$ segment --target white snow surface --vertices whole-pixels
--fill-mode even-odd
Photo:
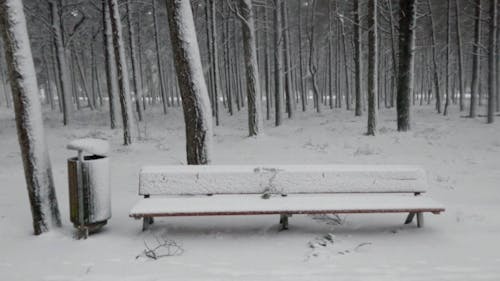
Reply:
[[[327,194],[313,195],[295,194],[284,197],[279,195],[264,199],[257,195],[225,195],[185,197],[158,197],[143,199],[132,208],[130,216],[144,214],[158,214],[169,215],[213,213],[211,214],[262,212],[279,212],[295,214],[305,211],[359,212],[377,211],[416,210],[431,210],[444,209],[444,206],[427,197],[423,196],[394,195],[390,194],[377,195],[371,194]]]
[[[81,151],[86,152],[90,154],[102,156],[104,156],[108,155],[109,151],[109,142],[105,140],[92,138],[84,138],[82,139],[77,139],[72,141],[67,145],[67,149]]]
[[[280,194],[346,192],[424,192],[427,188],[427,182],[425,171],[418,167],[397,165],[211,165],[207,166],[150,166],[142,168],[140,174],[140,186],[139,195],[189,195],[212,194],[236,194],[263,193],[267,190]]]
[[[356,118],[352,112],[325,109],[322,114],[297,112],[294,121],[285,119],[282,127],[274,128],[272,120],[265,122],[266,135],[258,138],[247,138],[246,109],[230,117],[221,113],[221,126],[215,127],[213,163],[218,165],[303,164],[380,164],[417,165],[426,170],[429,186],[426,196],[444,204],[447,210],[439,215],[425,214],[425,226],[419,230],[415,224],[403,225],[406,214],[363,214],[341,215],[343,223],[337,226],[328,216],[293,215],[290,219],[290,230],[279,232],[278,215],[158,218],[150,231],[141,232],[141,222],[130,218],[129,211],[140,198],[137,194],[140,168],[149,165],[178,165],[186,163],[183,118],[181,110],[173,109],[164,117],[159,106],[145,115],[145,122],[142,126],[142,139],[130,147],[122,147],[122,131],[108,129],[108,111],[76,112],[74,123],[66,128],[61,127],[59,113],[44,112],[44,122],[64,228],[36,237],[32,235],[31,217],[12,111],[0,108],[0,280],[84,281],[121,280],[131,281],[198,280],[235,281],[299,280],[382,281],[447,280],[461,281],[480,280],[500,281],[500,188],[500,122],[488,126],[483,119],[460,118],[457,107],[451,104],[449,116],[436,115],[432,106],[414,109],[412,131],[403,134],[396,131],[396,110],[380,110],[379,136],[365,137],[366,117]],[[66,143],[76,138],[102,138],[111,141],[110,159],[113,217],[100,233],[92,235],[89,239],[77,241],[72,238],[73,228],[69,220],[66,158],[74,157],[74,151],[66,150]],[[183,255],[150,260],[141,255],[145,241],[155,241],[155,236],[175,240],[184,250]]]

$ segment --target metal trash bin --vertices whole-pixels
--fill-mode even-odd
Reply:
[[[68,179],[69,189],[70,219],[77,230],[77,238],[87,238],[89,234],[96,232],[102,228],[111,217],[111,204],[110,189],[109,166],[109,158],[107,157],[109,146],[107,141],[96,139],[78,139],[67,144],[68,149],[78,151],[78,157],[73,157],[68,159]]]

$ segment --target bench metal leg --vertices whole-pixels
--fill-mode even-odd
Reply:
[[[292,215],[285,214],[281,214],[280,217],[280,224],[281,226],[280,230],[288,230],[289,222],[288,224],[289,220],[288,218]]]
[[[143,223],[142,230],[145,231],[149,229],[150,227],[154,222],[154,221],[153,217],[143,217]]]
[[[417,213],[417,226],[420,228],[424,226],[424,219],[423,214],[424,213],[421,212]]]
[[[415,216],[415,213],[411,212],[410,212],[407,217],[404,223],[404,224],[408,224],[412,223],[413,220]]]

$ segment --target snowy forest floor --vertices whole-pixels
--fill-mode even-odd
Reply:
[[[500,122],[488,126],[483,119],[461,118],[455,107],[448,118],[435,114],[431,107],[416,107],[414,111],[412,132],[396,133],[395,110],[383,110],[380,114],[379,135],[375,137],[364,136],[366,117],[355,118],[353,112],[323,110],[322,114],[299,112],[293,121],[285,120],[283,127],[274,128],[271,121],[266,121],[266,136],[247,139],[246,108],[232,117],[223,116],[220,127],[215,128],[213,164],[283,164],[331,163],[362,164],[420,164],[427,170],[430,186],[429,195],[446,205],[447,211],[440,215],[426,215],[426,226],[420,229],[413,225],[403,225],[405,214],[345,215],[341,226],[329,217],[309,216],[293,216],[290,220],[290,231],[278,232],[278,216],[212,217],[158,219],[150,232],[141,232],[141,222],[128,217],[129,210],[137,200],[138,172],[141,166],[149,164],[185,164],[185,150],[183,119],[180,109],[172,109],[166,117],[158,110],[148,113],[141,128],[142,138],[129,148],[121,146],[121,130],[109,131],[106,112],[79,112],[73,125],[62,129],[58,114],[45,112],[45,126],[64,228],[38,237],[32,235],[31,217],[13,115],[3,107],[0,112],[0,280],[280,280],[500,280],[500,128]],[[113,217],[103,231],[81,242],[72,238],[73,228],[69,220],[66,159],[75,155],[64,147],[70,140],[82,137],[105,138],[111,140],[112,209]],[[156,236],[171,239],[182,245],[184,252],[180,255],[151,260],[142,255],[145,240],[152,245]]]

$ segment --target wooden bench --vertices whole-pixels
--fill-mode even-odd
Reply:
[[[288,229],[288,217],[294,214],[340,214],[363,213],[408,213],[405,223],[410,224],[416,215],[418,228],[424,226],[423,213],[428,212],[438,214],[445,210],[443,206],[423,194],[426,192],[427,184],[426,174],[421,168],[412,166],[362,165],[271,165],[267,166],[245,165],[215,166],[158,166],[144,167],[140,172],[139,195],[145,197],[133,207],[130,213],[130,217],[143,220],[143,231],[153,223],[153,217],[186,216],[255,215],[279,214],[281,227]]]

